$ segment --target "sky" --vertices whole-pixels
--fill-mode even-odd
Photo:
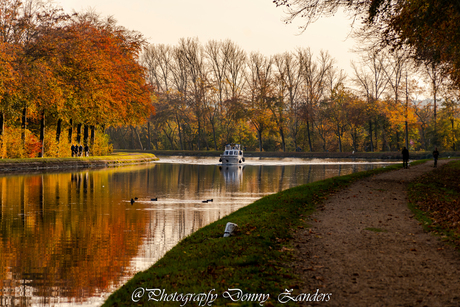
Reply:
[[[298,27],[302,22],[287,25],[282,21],[285,16],[284,9],[276,6],[269,0],[155,0],[54,0],[68,13],[85,11],[92,9],[103,16],[113,16],[119,24],[130,30],[135,30],[143,34],[150,44],[161,44],[176,45],[180,38],[197,37],[203,45],[210,40],[223,40],[230,39],[249,53],[253,51],[269,56],[294,50],[299,47],[310,47],[314,55],[318,55],[321,50],[328,51],[336,61],[338,67],[351,75],[350,60],[358,61],[358,55],[350,51],[356,42],[350,37],[351,21],[339,12],[333,17],[323,18],[308,27],[302,34]]]

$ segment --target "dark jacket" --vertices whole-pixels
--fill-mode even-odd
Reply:
[[[405,147],[402,151],[403,159],[408,159],[409,157],[409,152]]]

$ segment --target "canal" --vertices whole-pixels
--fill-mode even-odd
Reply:
[[[162,157],[160,161],[146,165],[68,172],[58,172],[0,175],[0,306],[100,306],[109,295],[140,270],[145,270],[159,259],[182,239],[202,227],[264,196],[299,185],[332,177],[385,166],[390,161],[323,160],[291,158],[281,159],[270,159],[248,158],[244,166],[218,166],[216,157]]]

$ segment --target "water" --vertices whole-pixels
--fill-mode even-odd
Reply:
[[[161,161],[148,165],[73,172],[60,172],[22,175],[14,174],[0,176],[0,306],[100,306],[112,291],[118,288],[138,271],[147,269],[183,238],[202,227],[262,197],[297,185],[382,166],[389,162],[378,162],[298,159],[268,159],[248,158],[244,166],[220,167],[215,157],[204,158],[184,157],[162,157]],[[212,198],[212,202],[202,203]]]

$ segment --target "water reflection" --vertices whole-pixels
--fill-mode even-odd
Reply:
[[[219,168],[213,159],[208,158],[195,163],[157,163],[152,165],[63,173],[50,173],[30,175],[4,175],[0,180],[0,306],[19,306],[73,304],[99,306],[107,295],[140,270],[146,269],[186,236],[200,228],[244,206],[265,195],[305,183],[375,167],[375,164],[297,164],[255,163],[240,167]],[[213,202],[202,203],[210,198]]]

